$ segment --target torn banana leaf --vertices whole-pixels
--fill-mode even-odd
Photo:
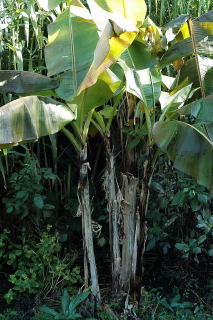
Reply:
[[[212,56],[213,52],[213,10],[205,14],[200,17],[193,20],[185,23],[185,27],[188,31],[185,30],[185,35],[182,40],[175,43],[167,50],[161,59],[160,65],[162,69],[167,65],[183,57],[189,56],[195,53],[196,54],[204,55],[208,56]]]
[[[188,79],[188,83],[192,83],[193,87],[194,88],[198,88],[202,85],[200,85],[200,80],[203,82],[204,90],[205,90],[205,94],[208,95],[212,93],[213,81],[212,82],[213,76],[213,72],[212,74],[213,68],[213,59],[211,59],[207,57],[203,57],[198,55],[199,70],[200,70],[201,79],[199,79],[198,73],[197,70],[197,59],[193,58],[189,60],[185,63],[180,71],[179,83],[180,83],[186,79]],[[198,93],[201,95],[201,92]]]
[[[155,142],[162,151],[167,153],[171,161],[173,161],[174,167],[183,172],[195,178],[199,184],[204,186],[209,189],[212,196],[213,194],[213,145],[212,143],[205,134],[191,125],[183,122],[177,121],[167,121],[169,122],[160,121],[155,124],[153,130],[153,138]]]

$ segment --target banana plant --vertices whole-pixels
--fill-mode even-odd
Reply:
[[[92,235],[91,215],[89,193],[87,151],[87,144],[88,132],[92,116],[101,121],[97,124],[103,126],[104,122],[100,115],[95,109],[109,100],[117,89],[120,84],[119,80],[109,68],[115,63],[120,56],[131,44],[139,32],[138,27],[142,25],[146,12],[146,7],[144,1],[134,1],[138,6],[137,11],[134,5],[126,11],[126,5],[129,6],[129,1],[119,2],[115,5],[113,1],[95,1],[89,0],[88,4],[90,12],[83,5],[79,6],[72,5],[48,27],[49,39],[46,49],[46,59],[49,77],[60,73],[60,85],[56,92],[61,98],[66,100],[72,105],[77,105],[77,119],[72,124],[73,132],[63,129],[64,132],[76,148],[79,153],[81,161],[79,188],[80,212],[81,212],[85,254],[85,276],[86,284],[88,284],[88,264],[90,272],[92,291],[99,300],[100,297]],[[106,128],[100,127],[105,138],[109,132],[111,118]],[[69,21],[69,28],[67,28],[67,21]],[[61,59],[61,54],[63,54],[64,60]],[[85,29],[87,35],[85,38]],[[130,14],[131,18],[128,20]]]
[[[143,140],[144,154],[144,161],[141,174],[137,176],[130,170],[122,175],[122,185],[115,191],[116,177],[111,175],[114,186],[109,189],[110,181],[106,179],[109,211],[111,215],[111,247],[113,251],[112,273],[115,289],[129,292],[132,285],[139,288],[142,274],[143,255],[146,241],[146,213],[148,205],[151,179],[160,151],[155,151],[154,143],[163,151],[167,152],[175,167],[193,176],[213,193],[212,180],[212,125],[210,108],[212,104],[212,57],[213,11],[193,20],[187,14],[173,21],[162,31],[146,15],[146,6],[143,0],[87,0],[87,8],[80,0],[66,1],[37,1],[39,6],[46,10],[53,10],[58,12],[48,27],[48,40],[45,50],[45,55],[48,77],[42,76],[24,71],[0,71],[0,92],[9,92],[22,97],[14,100],[0,108],[0,147],[3,148],[25,142],[36,140],[41,136],[48,135],[62,130],[74,146],[80,158],[79,200],[84,244],[85,280],[87,286],[90,280],[93,294],[100,300],[100,292],[93,244],[88,180],[89,166],[87,159],[87,144],[90,125],[95,125],[105,140],[108,154],[112,154],[112,149],[109,145],[109,137],[112,121],[115,116],[121,94],[116,93],[121,83],[113,71],[116,64],[121,67],[125,76],[125,94],[135,96],[135,121],[139,121],[139,126],[143,138],[137,140],[137,149]],[[178,70],[176,79],[164,76],[164,69],[171,64]],[[114,107],[105,107],[98,113],[96,108],[103,105],[113,96]],[[117,212],[123,220],[123,230],[119,230],[119,218]],[[115,163],[108,163],[111,167],[108,177],[114,172]],[[139,177],[142,181],[138,200]],[[63,127],[71,121],[69,129]],[[196,76],[191,78],[192,69]],[[162,86],[167,88],[163,93]],[[162,111],[158,112],[160,104]]]

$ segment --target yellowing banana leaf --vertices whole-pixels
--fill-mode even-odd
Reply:
[[[46,11],[49,11],[54,9],[61,3],[67,1],[65,0],[37,0],[38,3],[40,7]]]
[[[195,38],[196,42],[197,52],[200,54],[209,55],[210,57],[213,53],[213,10],[195,19],[194,18],[192,25]]]
[[[92,64],[86,76],[79,89],[78,94],[80,94],[84,90],[89,87],[95,84],[100,74],[116,62],[121,55],[132,43],[137,35],[139,30],[126,20],[120,17],[118,23],[108,19],[108,21],[95,50],[94,55],[94,59]]]
[[[59,131],[64,126],[75,118],[75,116],[72,110],[52,99],[33,96],[28,97],[22,97],[7,104],[0,108],[0,148],[4,148],[25,142],[29,142],[37,139],[42,136],[53,134]]]
[[[167,153],[171,161],[173,161],[174,167],[183,172],[190,175],[196,179],[198,183],[206,187],[210,190],[211,195],[213,195],[213,145],[211,141],[200,131],[191,125],[183,122],[177,121],[169,121],[167,122],[161,121],[156,123],[153,129],[153,137],[155,142],[162,151]]]
[[[72,85],[70,96],[75,96],[81,83],[86,75],[92,63],[95,49],[99,38],[96,25],[94,24],[92,20],[82,18],[81,15],[86,17],[86,14],[90,17],[85,8],[75,6],[71,6],[57,17],[55,21],[48,26],[48,43],[45,49],[45,57],[49,76],[68,71]],[[65,86],[66,85],[68,73],[63,81]]]
[[[145,42],[144,39],[148,39],[149,45],[149,51],[152,55],[156,57],[158,54],[159,53],[163,51],[162,44],[162,32],[160,28],[148,17],[145,19],[144,26],[140,28],[140,32],[138,35],[136,40],[137,40],[143,43]]]
[[[113,13],[117,13],[121,15],[126,19],[130,20],[135,26],[140,27],[143,23],[146,15],[147,9],[146,4],[144,0],[94,0],[100,7],[106,11]],[[89,3],[93,1],[89,0]]]
[[[40,95],[42,95],[42,91],[45,95],[45,91],[49,91],[58,87],[60,82],[56,79],[49,78],[32,72],[24,71],[1,70],[0,73],[0,92],[9,93],[7,92],[18,94],[29,94],[37,92],[40,92]]]
[[[186,57],[193,54],[198,54],[211,56],[213,53],[213,10],[212,10],[198,18],[193,20],[184,26],[186,30],[188,25],[188,30],[189,31],[185,30],[185,35],[181,41],[177,42],[170,47],[166,52],[161,59],[161,66],[162,68],[171,63],[181,58],[182,57]],[[190,36],[188,39],[188,34]]]
[[[165,35],[168,42],[169,42],[175,39],[178,34],[180,35],[181,34],[183,39],[189,37],[190,35],[187,25],[187,22],[190,17],[191,16],[187,14],[183,14],[169,22],[165,27]]]
[[[209,34],[213,35],[213,24],[212,26],[213,20],[213,10],[210,11],[197,18],[193,20],[195,24],[196,22],[202,29],[207,31],[207,34]]]

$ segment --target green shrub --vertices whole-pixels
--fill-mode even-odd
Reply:
[[[27,147],[23,145],[22,147],[25,149],[25,153],[11,152],[17,159],[20,158],[23,160],[19,162],[20,169],[14,172],[9,179],[7,196],[3,198],[3,202],[6,208],[6,213],[11,214],[18,215],[22,219],[30,215],[34,222],[38,224],[41,218],[49,216],[54,209],[54,205],[47,202],[47,191],[44,186],[45,182],[57,180],[57,176],[52,173],[52,169],[48,168],[39,168],[38,160],[31,155]]]
[[[4,295],[4,297],[8,303],[9,303],[15,299],[17,295],[30,294],[36,295],[38,299],[43,299],[55,294],[58,291],[66,285],[70,291],[75,292],[73,286],[82,282],[79,267],[73,267],[77,255],[74,252],[62,254],[62,247],[59,241],[59,235],[57,232],[53,234],[50,233],[50,227],[49,225],[47,232],[42,233],[41,238],[37,241],[33,239],[26,240],[24,244],[20,243],[11,243],[9,237],[9,233],[6,229],[0,237],[3,245],[4,242],[4,248],[1,252],[1,259],[9,265],[13,267],[14,272],[9,275],[9,281],[13,287]]]

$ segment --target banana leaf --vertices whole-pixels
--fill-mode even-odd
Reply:
[[[204,80],[205,91],[207,95],[213,95],[213,67],[212,67],[206,72]]]
[[[96,84],[90,87],[85,90],[71,102],[77,106],[77,118],[75,122],[80,130],[82,130],[83,123],[89,112],[93,109],[103,105],[110,99],[119,87],[121,83],[120,79],[109,69],[100,75]],[[97,92],[102,93],[97,95]]]
[[[121,55],[120,59],[124,61],[128,68],[134,68],[135,70],[139,70],[146,69],[152,67],[157,64],[157,61],[155,57],[151,55],[151,54],[148,49],[148,48],[145,44],[135,40],[123,54]]]
[[[183,39],[187,37],[186,36],[184,33],[185,25],[190,17],[190,15],[186,14],[181,14],[180,16],[174,19],[167,24],[164,29],[165,31],[165,35],[168,42],[174,40],[177,35],[177,34],[181,33],[182,34],[183,32]],[[188,31],[187,34],[188,36]],[[190,34],[189,35],[190,37]]]
[[[189,115],[193,117],[200,122],[205,123],[213,123],[213,114],[212,110],[213,102],[213,95],[209,95],[208,97],[202,98],[191,103],[186,105],[177,111],[180,115]]]
[[[66,106],[59,103],[53,99],[33,96],[28,97],[23,97],[15,100],[5,105],[0,108],[0,148],[6,148],[20,143],[33,141],[42,136],[53,134],[57,132],[68,123],[74,119],[75,115],[71,109]]]
[[[187,57],[193,54],[193,46],[191,37],[189,38],[183,39],[183,40],[174,44],[167,50],[163,56],[160,61],[160,68],[162,69],[168,65],[179,59],[183,57]]]
[[[195,178],[198,183],[208,188],[213,197],[213,144],[204,133],[199,130],[191,125],[183,122],[177,121],[167,121],[169,122],[160,121],[155,124],[152,132],[154,141],[162,151],[167,153],[175,168]]]
[[[211,94],[212,91],[213,81],[212,82],[213,76],[212,72],[213,70],[213,59],[211,59],[207,57],[202,57],[198,55],[198,60],[201,78],[201,80],[198,75],[197,70],[197,62],[196,58],[193,58],[187,61],[186,62],[183,66],[180,71],[179,82],[180,83],[186,79],[188,79],[188,83],[192,83],[194,89],[195,88],[199,88],[200,86],[200,80],[204,83],[203,84],[206,96],[207,95]]]
[[[100,6],[100,7],[106,11],[113,13],[115,12],[121,15],[128,20],[130,20],[135,26],[139,27],[143,24],[146,14],[147,9],[146,4],[144,0],[130,0],[132,1],[126,0],[89,0],[89,4],[92,2],[94,2]]]
[[[29,94],[37,92],[39,92],[41,96],[43,92],[44,95],[46,93],[44,92],[49,92],[54,89],[56,89],[59,85],[59,81],[56,79],[49,78],[45,76],[35,73],[26,71],[6,70],[1,70],[0,73],[0,92],[6,93],[25,94]]]
[[[169,112],[176,110],[178,106],[179,107],[183,105],[189,97],[192,89],[192,85],[190,84],[186,86],[185,86],[173,94],[166,92],[162,91],[159,99],[161,106],[162,111],[163,109],[164,114],[171,113]]]
[[[75,96],[92,63],[95,49],[99,38],[96,25],[94,23],[90,18],[89,12],[86,20],[80,16],[85,16],[87,12],[83,8],[75,6],[71,6],[57,17],[55,21],[48,26],[48,43],[45,49],[45,58],[49,76],[50,76],[65,72],[70,72],[65,75],[65,80],[62,78],[62,85],[66,85],[66,78],[69,75],[72,85],[71,91],[70,95]]]
[[[110,67],[131,44],[135,38],[139,31],[132,23],[121,16],[114,14],[107,21],[105,28],[101,34],[99,39],[97,27],[92,20],[92,17],[87,9],[75,6],[71,6],[52,23],[48,27],[48,43],[45,50],[45,57],[49,76],[62,73],[61,78],[60,89],[56,91],[60,96],[62,91],[68,91],[68,86],[70,91],[67,98],[71,99],[89,87],[95,84],[100,74]]]
[[[183,57],[191,56],[193,53],[210,56],[213,54],[213,10],[205,14],[200,17],[188,22],[184,27],[188,29],[187,33],[187,36],[183,37],[183,40],[174,43],[166,52],[161,59],[160,64],[161,68],[163,68],[167,65]]]
[[[100,74],[116,62],[121,55],[132,43],[138,34],[139,30],[132,25],[129,21],[124,19],[120,16],[116,17],[115,15],[114,20],[108,20],[104,30],[101,35],[94,52],[94,59],[92,64],[78,92],[79,95],[83,90],[95,84]],[[113,21],[117,20],[118,22]]]

